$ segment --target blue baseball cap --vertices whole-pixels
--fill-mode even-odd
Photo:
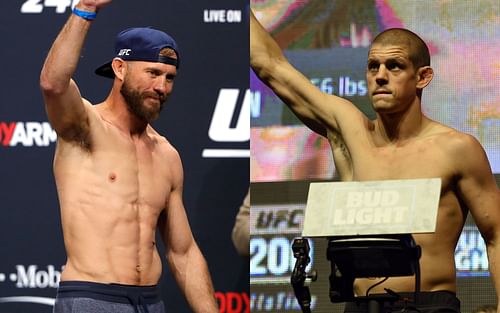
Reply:
[[[175,40],[165,32],[148,27],[140,27],[138,28],[131,28],[121,31],[117,36],[115,44],[115,57],[130,61],[138,61],[157,62],[174,65],[179,69],[179,51]],[[94,72],[98,75],[110,78],[114,78],[115,76],[111,66],[111,61],[97,68]],[[171,48],[176,52],[177,59],[165,56],[160,56],[160,51],[165,48]]]

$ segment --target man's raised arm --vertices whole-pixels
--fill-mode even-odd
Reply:
[[[337,96],[333,96],[323,93],[310,82],[311,81],[298,71],[287,61],[280,48],[271,36],[267,32],[251,12],[250,23],[250,64],[257,76],[273,90],[289,107],[304,124],[317,133],[326,137],[327,129],[338,130],[337,119],[339,114],[342,115],[344,110],[348,112],[355,108],[350,102]]]
[[[87,112],[84,105],[79,91],[75,83],[71,78],[75,71],[77,66],[83,44],[93,18],[97,11],[104,6],[112,1],[110,0],[82,0],[76,5],[74,14],[71,14],[68,20],[54,42],[50,50],[46,59],[40,75],[40,85],[45,102],[47,114],[52,125],[60,137],[69,141],[80,141],[85,138],[88,133],[88,123]]]

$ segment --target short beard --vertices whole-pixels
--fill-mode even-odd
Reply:
[[[161,111],[164,103],[166,99],[164,95],[159,95],[156,93],[153,94],[159,98],[160,105],[158,110],[150,110],[143,104],[145,99],[149,96],[153,95],[151,92],[146,92],[142,93],[137,90],[133,89],[130,85],[129,80],[125,77],[123,84],[121,87],[120,92],[124,98],[127,106],[128,111],[134,115],[139,119],[145,122],[149,122],[158,118]]]

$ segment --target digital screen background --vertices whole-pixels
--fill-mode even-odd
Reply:
[[[310,79],[312,83],[325,92],[339,95],[351,101],[370,118],[374,117],[366,92],[365,68],[369,44],[374,36],[382,30],[393,27],[405,27],[419,34],[429,46],[431,54],[431,64],[435,73],[434,79],[424,91],[422,103],[425,114],[435,120],[476,137],[484,147],[494,173],[500,173],[500,41],[500,3],[496,0],[465,1],[359,0],[346,1],[318,0],[251,0],[252,9],[261,22],[272,34],[292,64]],[[251,118],[251,182],[281,181],[311,179],[331,179],[336,175],[329,145],[321,141],[327,141],[308,130],[269,89],[260,82],[251,71],[250,76],[250,86],[252,93]]]

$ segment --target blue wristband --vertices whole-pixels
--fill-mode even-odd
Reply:
[[[97,13],[95,12],[91,12],[79,10],[75,7],[72,12],[74,14],[86,20],[91,21],[95,19],[97,15]]]

